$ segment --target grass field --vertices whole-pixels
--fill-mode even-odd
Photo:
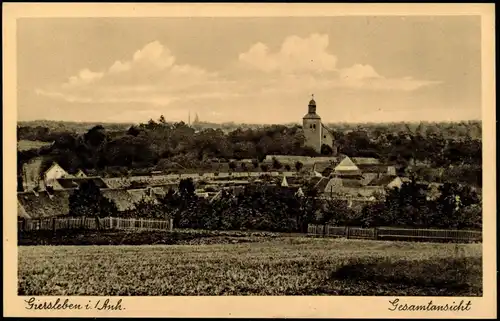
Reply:
[[[28,150],[33,149],[37,149],[41,147],[50,145],[52,143],[47,142],[37,141],[21,140],[17,142],[17,149],[20,151]]]
[[[19,246],[18,295],[393,295],[482,296],[481,244],[463,245],[305,238],[295,237],[284,237],[238,244],[118,246]]]

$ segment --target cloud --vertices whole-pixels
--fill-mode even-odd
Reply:
[[[382,78],[375,70],[372,66],[368,65],[356,64],[351,67],[340,70],[340,78],[343,80],[353,80],[374,79],[378,79]]]
[[[357,88],[371,90],[385,90],[408,91],[413,91],[425,86],[436,85],[440,83],[439,81],[429,81],[415,80],[411,77],[395,78],[387,78],[382,76],[370,65],[356,64],[348,68],[342,69],[339,72],[339,87]]]
[[[383,91],[391,90],[400,91],[413,91],[425,86],[435,85],[441,83],[437,81],[414,80],[410,77],[398,78],[387,78],[379,74],[372,65],[364,64],[356,64],[346,68],[337,68],[337,57],[328,51],[329,41],[328,35],[313,34],[306,38],[301,38],[297,36],[291,36],[286,38],[278,51],[272,53],[267,45],[259,42],[250,47],[247,51],[240,54],[239,59],[242,70],[262,71],[261,77],[267,77],[267,80],[263,79],[255,80],[260,83],[266,83],[268,86],[261,88],[265,92],[290,92],[298,89],[319,90],[329,88],[341,88]],[[273,76],[277,81],[269,81]],[[268,85],[275,86],[270,89]]]
[[[148,44],[136,51],[128,61],[116,61],[104,71],[95,72],[88,69],[83,69],[76,75],[70,77],[66,83],[36,89],[37,94],[65,100],[69,102],[102,103],[143,102],[158,105],[167,105],[177,100],[195,98],[203,94],[203,90],[207,91],[206,95],[215,95],[214,87],[217,87],[218,81],[217,75],[197,66],[175,64],[176,59],[169,49],[157,41]]]
[[[356,90],[385,91],[410,91],[440,83],[435,81],[417,80],[410,77],[398,78],[387,78],[377,72],[373,66],[359,63],[347,68],[338,68],[336,55],[328,51],[329,45],[329,35],[313,34],[307,37],[290,36],[284,39],[280,47],[274,52],[265,44],[260,42],[250,46],[248,50],[237,55],[233,63],[229,63],[228,68],[217,72],[211,72],[199,66],[177,63],[176,58],[169,48],[157,41],[149,43],[131,55],[130,59],[125,61],[115,61],[102,71],[92,71],[86,68],[69,78],[66,82],[36,89],[37,94],[69,102],[86,103],[133,103],[163,106],[185,104],[196,102],[200,105],[207,101],[222,100],[231,98],[237,103],[238,98],[242,102],[265,100],[272,96],[279,98],[286,94],[305,95],[315,92],[330,92],[334,89],[346,88]]]
[[[241,63],[253,68],[266,72],[298,73],[305,72],[318,72],[333,71],[336,69],[337,57],[327,52],[329,41],[328,35],[311,34],[308,38],[301,38],[297,36],[289,36],[283,42],[279,51],[275,53],[271,53],[268,47],[264,44],[259,42],[250,47],[249,51],[239,54],[239,60]]]

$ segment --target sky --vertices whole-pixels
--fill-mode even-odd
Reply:
[[[163,116],[169,121],[186,121],[197,113],[201,122],[278,123],[301,122],[313,93],[317,104],[317,112],[325,123],[344,122],[447,121],[481,119],[481,28],[479,16],[459,16],[381,17],[344,16],[340,17],[218,18],[201,17],[191,18],[24,18],[17,21],[17,58],[18,120],[53,120],[95,122],[142,122]]]

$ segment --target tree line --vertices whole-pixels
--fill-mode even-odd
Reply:
[[[18,162],[21,164],[38,155],[44,155],[49,163],[55,161],[71,172],[81,169],[100,175],[110,174],[123,175],[131,169],[142,170],[158,170],[165,171],[182,168],[210,168],[212,162],[226,162],[230,160],[253,159],[259,163],[268,155],[287,155],[320,156],[315,151],[303,145],[304,137],[300,126],[273,125],[260,128],[238,128],[229,132],[219,129],[207,128],[199,130],[182,122],[168,124],[162,116],[158,121],[151,120],[147,123],[131,126],[126,130],[108,130],[100,125],[94,126],[86,132],[79,134],[67,131],[51,131],[47,128],[38,126],[34,128],[18,126],[18,139],[32,139],[55,142],[51,146],[43,147],[38,150],[18,151]],[[391,128],[389,124],[385,127],[362,128],[351,131],[333,130],[339,153],[354,157],[376,157],[387,163],[396,163],[402,166],[422,166],[426,168],[455,168],[454,177],[466,177],[471,184],[480,185],[479,179],[482,165],[482,140],[467,134],[449,137],[451,129],[445,126],[443,130],[425,131],[408,127],[404,131],[399,127]],[[477,128],[480,124],[473,123],[457,125],[455,127]],[[322,148],[323,154],[328,155],[332,152],[331,148]]]
[[[119,213],[115,203],[101,195],[98,189],[91,181],[70,196],[70,216],[115,216],[158,219],[173,218],[175,227],[184,228],[226,230],[255,230],[289,232],[306,232],[308,224],[330,224],[340,226],[350,226],[373,227],[379,226],[417,228],[437,228],[480,229],[482,225],[482,210],[480,196],[471,187],[454,184],[445,184],[440,187],[440,195],[434,199],[427,199],[427,187],[412,180],[401,187],[388,190],[385,200],[366,205],[361,212],[349,207],[346,200],[318,198],[318,192],[311,187],[305,186],[303,194],[298,194],[295,189],[277,186],[255,185],[247,186],[239,192],[223,191],[217,197],[209,198],[198,197],[195,193],[195,187],[192,179],[182,179],[179,184],[177,192],[171,191],[158,198],[156,202],[144,199],[135,204],[135,209]]]

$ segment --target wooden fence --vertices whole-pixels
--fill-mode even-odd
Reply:
[[[460,230],[430,229],[415,229],[397,228],[383,227],[371,228],[349,227],[342,227],[326,225],[308,225],[308,234],[315,236],[333,237],[337,237],[359,239],[388,240],[401,240],[414,241],[418,240],[427,241],[444,241],[467,242],[482,242],[482,234],[480,231]]]
[[[110,217],[100,218],[78,217],[65,217],[63,218],[55,218],[33,219],[18,221],[18,231],[49,230],[76,229],[102,230],[121,229],[146,230],[162,230],[173,231],[173,219],[165,220],[133,219],[134,218],[129,219]]]

